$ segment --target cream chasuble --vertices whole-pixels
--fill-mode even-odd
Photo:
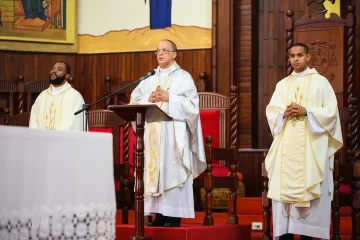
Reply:
[[[273,199],[274,237],[287,233],[300,234],[327,239],[329,235],[330,219],[323,217],[330,216],[330,203],[332,199],[333,187],[332,171],[335,152],[342,147],[342,138],[336,96],[328,80],[317,73],[316,69],[308,69],[300,74],[293,73],[279,82],[269,104],[266,109],[269,126],[274,138],[274,140],[265,160],[266,169],[268,173],[269,181],[268,197]],[[282,118],[284,111],[290,103],[296,103],[306,108],[308,116],[286,119]]]
[[[192,185],[193,179],[200,175],[206,169],[206,163],[202,133],[199,112],[199,99],[195,85],[193,80],[189,73],[181,69],[176,62],[170,68],[164,69],[157,68],[155,75],[141,82],[134,90],[131,95],[130,104],[150,104],[148,101],[150,94],[158,88],[168,92],[169,96],[169,102],[160,102],[156,104],[173,118],[173,121],[157,122],[145,122],[145,129],[144,138],[145,144],[145,167],[144,171],[145,195],[145,215],[152,215],[156,213],[174,217],[195,218],[194,212],[193,191]]]
[[[51,86],[46,90],[43,91],[37,98],[33,106],[32,107],[30,120],[29,127],[39,129],[62,130],[83,131],[83,118],[82,114],[76,115],[75,117],[74,113],[82,108],[84,101],[80,93],[71,87],[70,83],[65,83],[64,85],[58,88]]]

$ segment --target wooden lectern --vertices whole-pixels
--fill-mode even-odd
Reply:
[[[144,167],[144,129],[145,121],[170,121],[173,119],[164,112],[155,104],[144,104],[142,105],[112,105],[108,106],[108,110],[112,110],[114,112],[122,118],[127,121],[135,121],[136,125],[136,129],[134,131],[136,135],[135,158],[135,235],[128,238],[130,240],[150,240],[150,237],[144,237],[144,183],[143,179]]]

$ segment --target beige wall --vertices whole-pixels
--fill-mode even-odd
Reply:
[[[78,0],[79,35],[88,34],[94,36],[100,36],[105,34],[110,31],[129,30],[140,29],[149,26],[150,22],[150,15],[149,0],[145,4],[144,0]],[[211,29],[212,25],[212,0],[174,0],[172,3],[172,23],[181,26],[195,26],[207,29]]]

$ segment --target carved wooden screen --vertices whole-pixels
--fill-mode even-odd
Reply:
[[[343,39],[344,33],[344,27],[335,27],[331,28],[296,29],[294,35],[295,42],[305,42],[309,48],[311,59],[310,57],[309,67],[314,68],[322,75],[328,79],[332,86],[337,96],[339,106],[343,106],[344,74],[344,47],[343,49],[344,43]]]

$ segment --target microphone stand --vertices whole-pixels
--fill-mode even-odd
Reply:
[[[143,80],[146,78],[141,78],[129,84],[115,92],[112,93],[102,98],[91,104],[83,104],[83,108],[74,113],[74,115],[77,115],[82,112],[85,111],[85,118],[83,122],[83,129],[84,131],[88,131],[88,110],[93,106],[113,96],[118,94],[128,88],[139,83]]]

